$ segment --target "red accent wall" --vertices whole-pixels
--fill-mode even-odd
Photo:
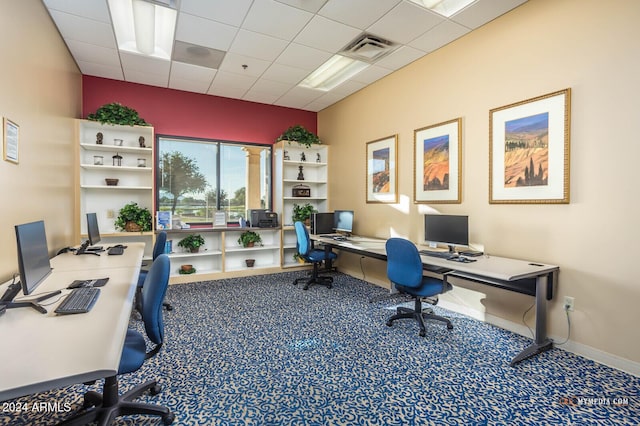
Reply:
[[[84,119],[89,114],[95,112],[99,107],[107,103],[118,102],[136,110],[142,118],[153,125],[156,134],[270,144],[289,126],[299,124],[317,134],[317,114],[313,112],[221,97],[174,90],[90,76],[83,76],[83,100],[82,115]]]

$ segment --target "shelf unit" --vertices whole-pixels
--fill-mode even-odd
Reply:
[[[195,274],[213,274],[223,272],[222,249],[222,232],[211,229],[185,229],[183,230],[167,230],[167,241],[170,241],[172,252],[168,253],[171,264],[171,277],[175,277],[182,276],[187,277],[192,276],[178,273],[182,265],[189,264],[193,266],[196,270]],[[178,241],[192,234],[198,234],[204,237],[205,242],[204,246],[201,246],[198,252],[194,253],[188,251],[178,246]]]
[[[154,140],[154,131],[152,127],[140,126],[104,125],[90,120],[76,120],[77,153],[76,157],[77,173],[76,242],[86,238],[86,212],[96,212],[103,245],[116,243],[145,242],[145,258],[151,258],[155,233],[151,231],[140,233],[122,232],[115,229],[115,220],[119,211],[124,205],[133,202],[154,212],[153,174],[154,154],[151,146]],[[105,183],[107,178],[118,179],[117,185],[112,186]],[[103,135],[102,144],[97,144],[97,136],[99,132]],[[144,137],[146,147],[141,147],[139,141],[140,136]],[[122,140],[122,146],[115,145],[116,139]],[[115,157],[120,156],[120,165]],[[144,162],[144,167],[138,165]]]
[[[317,211],[324,212],[329,211],[328,192],[328,145],[314,145],[307,147],[296,142],[280,141],[274,145],[273,181],[274,185],[274,209],[279,215],[282,226],[281,239],[281,257],[280,264],[282,268],[305,266],[296,261],[293,256],[296,252],[296,237],[292,217],[294,204],[302,205],[308,203],[314,206]],[[310,191],[310,197],[297,197],[292,195],[294,187],[300,184],[308,186]],[[300,172],[301,165],[304,180],[298,179]],[[301,159],[303,153],[306,161]]]
[[[229,272],[262,268],[271,268],[280,266],[280,228],[229,228],[225,233],[225,271]],[[242,247],[237,241],[241,233],[248,229],[259,234],[262,240],[263,245],[257,245],[253,247]],[[254,259],[255,263],[253,267],[248,267],[245,262],[246,259]]]

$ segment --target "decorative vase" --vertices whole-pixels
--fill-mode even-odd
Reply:
[[[131,221],[125,223],[125,230],[128,232],[141,232],[142,229],[140,225],[135,222]]]
[[[199,247],[191,247],[190,250],[191,253],[198,253],[199,251]]]
[[[251,242],[247,242],[245,246],[246,248],[253,247],[254,247],[255,244],[252,240]]]
[[[253,267],[255,263],[255,259],[245,259],[246,266],[249,267]]]

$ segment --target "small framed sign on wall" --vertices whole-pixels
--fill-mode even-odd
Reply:
[[[4,147],[3,156],[4,160],[17,164],[19,161],[19,126],[8,118],[4,117],[3,120],[3,149]]]

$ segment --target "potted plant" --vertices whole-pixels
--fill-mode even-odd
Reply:
[[[116,102],[112,103],[106,104],[97,109],[95,113],[91,113],[87,117],[88,120],[100,122],[102,124],[116,124],[133,126],[136,125],[147,126],[151,125],[139,116],[137,111],[131,108]]]
[[[130,232],[141,232],[150,231],[152,228],[152,216],[150,211],[145,207],[138,206],[136,202],[131,202],[120,209],[118,216],[115,222],[115,227],[120,230]]]
[[[276,142],[285,140],[290,142],[294,141],[306,146],[307,148],[314,144],[320,144],[322,143],[318,136],[311,132],[306,129],[300,125],[295,125],[290,127],[277,138]]]
[[[255,244],[262,245],[262,241],[260,235],[253,231],[246,230],[248,231],[243,231],[238,239],[238,244],[240,244],[244,247],[253,247]]]
[[[304,222],[307,225],[309,225],[311,216],[313,213],[317,213],[317,211],[311,203],[307,203],[303,205],[293,204],[293,210],[292,219],[294,223],[298,221]]]
[[[188,250],[193,253],[197,253],[200,247],[205,244],[204,238],[198,234],[191,234],[186,237],[182,239],[178,242],[178,246],[182,247]]]

